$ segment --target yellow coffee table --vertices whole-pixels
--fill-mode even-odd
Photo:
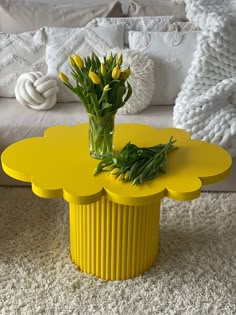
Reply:
[[[232,161],[230,155],[219,146],[196,140],[191,140],[189,134],[183,130],[172,128],[158,130],[150,126],[138,124],[117,124],[115,128],[114,145],[117,152],[129,141],[139,146],[151,146],[160,143],[167,143],[172,135],[177,142],[178,149],[169,153],[166,174],[161,175],[155,179],[136,186],[116,180],[105,172],[95,177],[93,173],[99,161],[89,156],[88,131],[88,123],[74,126],[55,126],[46,130],[44,136],[26,139],[9,146],[2,154],[1,158],[4,171],[13,178],[32,183],[32,191],[40,197],[49,198],[63,197],[69,204],[70,212],[70,249],[72,261],[82,270],[88,273],[104,279],[119,280],[131,278],[143,273],[150,268],[156,259],[158,248],[160,205],[161,199],[166,196],[178,200],[189,200],[199,197],[202,184],[210,184],[224,179],[229,173]]]

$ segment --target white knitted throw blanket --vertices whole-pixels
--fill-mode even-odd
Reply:
[[[192,63],[175,103],[173,119],[174,126],[188,130],[193,138],[215,143],[225,148],[232,156],[236,156],[236,1],[224,0],[186,0],[186,10],[188,19],[202,30],[199,36],[196,50],[194,54]]]

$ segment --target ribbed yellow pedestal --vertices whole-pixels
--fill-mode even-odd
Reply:
[[[143,273],[151,267],[157,255],[158,247],[159,232],[160,200],[155,203],[143,206],[130,206],[118,204],[110,201],[104,195],[100,200],[94,203],[85,205],[81,205],[70,203],[70,242],[71,258],[74,263],[83,271],[103,279],[110,280],[122,280],[132,278]]]

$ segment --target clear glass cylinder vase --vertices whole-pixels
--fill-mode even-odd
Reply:
[[[108,157],[112,157],[113,155],[113,138],[115,122],[115,114],[100,116],[89,114],[89,143],[90,155],[93,157],[97,159],[102,159]]]

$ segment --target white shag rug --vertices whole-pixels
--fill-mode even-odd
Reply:
[[[201,197],[193,201],[179,202],[165,198],[162,203],[160,237],[160,246],[158,258],[150,271],[133,279],[125,281],[104,281],[79,271],[70,260],[69,251],[68,204],[62,200],[53,199],[47,200],[41,199],[34,195],[28,187],[0,187],[0,315],[6,315],[71,314],[86,315],[95,314],[150,315],[154,314],[169,315],[236,315],[236,193],[202,193]]]

